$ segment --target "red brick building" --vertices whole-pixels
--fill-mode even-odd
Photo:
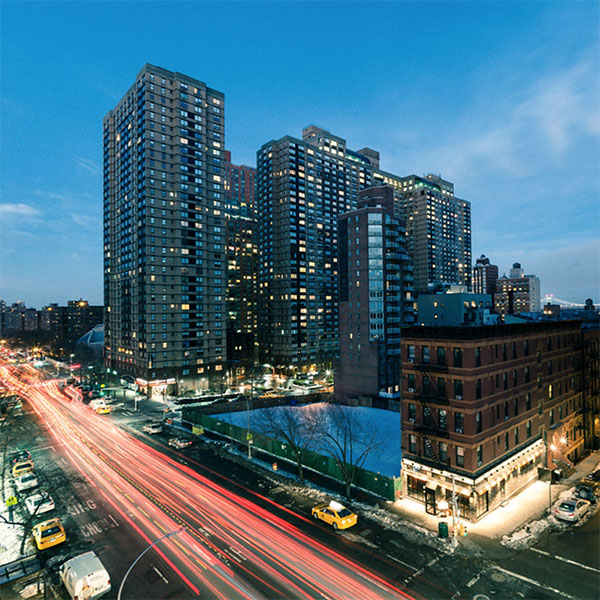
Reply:
[[[465,518],[477,520],[537,477],[537,467],[560,466],[577,461],[583,450],[581,322],[563,321],[476,327],[414,327],[403,330],[402,345],[403,368],[402,447],[403,495],[422,501],[427,511],[435,515],[438,501],[449,498],[454,478],[461,515]]]

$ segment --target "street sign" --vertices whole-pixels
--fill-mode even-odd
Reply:
[[[7,507],[16,505],[18,502],[17,498],[15,496],[11,496],[6,499],[5,503]]]
[[[246,435],[247,440],[250,441],[252,440],[253,436],[254,435],[250,432],[249,431]]]

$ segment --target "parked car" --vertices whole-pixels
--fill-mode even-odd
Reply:
[[[66,541],[66,533],[61,521],[57,518],[55,518],[38,524],[33,527],[32,532],[37,548],[41,550],[57,545]]]
[[[46,493],[38,493],[28,497],[25,501],[25,504],[29,514],[42,514],[50,511],[55,508],[55,503],[51,496]]]
[[[178,437],[173,437],[168,440],[168,445],[176,448],[177,449],[181,449],[189,447],[193,444],[191,440]]]
[[[586,476],[586,479],[590,479],[596,482],[600,482],[600,469],[597,470],[590,473]]]
[[[581,499],[588,500],[591,504],[595,504],[600,496],[600,483],[586,477],[581,479],[576,486],[575,496]]]
[[[72,600],[77,600],[82,598],[86,598],[91,600],[99,598],[109,592],[111,588],[110,576],[98,557],[92,550],[83,554],[74,557],[62,564],[59,570],[61,580]]]
[[[14,463],[12,469],[12,477],[18,477],[23,474],[28,472],[32,472],[34,469],[34,464],[32,460],[27,460]]]
[[[357,521],[357,515],[336,501],[332,501],[328,504],[319,505],[312,508],[312,512],[313,518],[322,520],[329,524],[331,524],[334,529],[345,529],[354,526]]]
[[[560,503],[554,510],[555,516],[560,519],[571,522],[578,522],[582,516],[583,516],[590,510],[590,502],[586,500],[575,498],[570,498],[560,502]]]
[[[21,492],[38,486],[38,480],[36,476],[33,472],[28,472],[14,479],[17,492]]]
[[[149,434],[157,434],[162,432],[162,425],[159,423],[152,423],[145,425],[142,427],[142,431]]]
[[[24,449],[13,452],[10,456],[11,458],[11,465],[19,462],[28,461],[32,461],[31,455],[29,451]]]

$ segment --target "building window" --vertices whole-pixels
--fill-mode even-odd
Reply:
[[[440,409],[439,412],[439,425],[441,429],[446,430],[447,430],[447,411],[444,409]]]
[[[519,412],[518,407],[519,401],[518,403],[518,398],[515,398],[514,401],[514,415],[517,416]]]
[[[478,346],[475,350],[475,366],[477,367],[481,366],[481,348],[479,347]]]
[[[550,422],[550,426],[554,425],[554,409],[550,409],[549,416]]]
[[[527,438],[530,438],[531,436],[531,420],[528,420],[526,424],[526,434]]]
[[[453,366],[456,367],[462,367],[462,349],[460,348],[454,348],[453,351],[454,362]]]
[[[439,446],[439,456],[440,462],[447,463],[448,461],[448,444],[440,441]]]
[[[509,410],[508,401],[505,401],[504,406],[504,419],[505,421],[509,419]]]
[[[483,465],[483,446],[481,445],[480,444],[477,448],[477,465],[478,467]]]
[[[416,452],[416,435],[412,434],[409,434],[409,452],[413,454],[417,453]]]
[[[530,341],[526,340],[524,342],[524,354],[525,356],[529,356],[529,342]]]
[[[507,431],[505,434],[504,447],[505,451],[509,449],[509,434]]]
[[[517,347],[516,342],[512,342],[512,358],[515,359],[517,358]]]
[[[519,431],[517,426],[514,431],[514,443],[515,447],[518,446],[519,442]]]
[[[447,365],[446,364],[446,352],[444,347],[438,347],[437,350],[437,364],[443,366]]]
[[[507,372],[503,373],[503,389],[506,390],[507,390],[508,385],[507,384],[508,377],[507,379]]]
[[[530,367],[526,366],[528,367],[525,367],[525,382],[528,383],[530,382]]]
[[[408,403],[408,416],[409,422],[410,422],[414,423],[416,419],[416,405],[412,403]]]
[[[455,425],[455,432],[460,434],[464,433],[464,413],[459,412],[455,412],[457,413],[454,413]]]
[[[518,380],[517,369],[513,370],[513,387],[517,387],[518,385]]]
[[[507,359],[507,347],[506,343],[503,343],[502,348],[502,357],[503,361],[506,361]]]
[[[430,363],[430,347],[428,346],[423,346],[422,349],[422,362],[425,363]]]
[[[454,380],[454,398],[457,399],[462,400],[463,394],[463,384],[462,380]]]
[[[457,445],[456,450],[456,466],[463,467],[464,467],[464,448]]]
[[[539,376],[537,378],[537,388],[540,389],[542,388],[542,378],[543,377]]]
[[[409,362],[414,362],[415,356],[415,346],[413,345],[408,345],[408,356]]]
[[[415,391],[415,374],[413,373],[408,373],[407,378],[407,380],[409,391]]]
[[[529,411],[531,408],[531,393],[528,392],[526,395],[526,411]]]
[[[482,381],[481,379],[477,379],[476,382],[476,399],[481,399],[482,395]]]
[[[481,433],[482,431],[482,414],[483,413],[480,412],[476,413],[476,431],[477,433]]]
[[[446,398],[446,383],[444,378],[439,378],[439,376],[437,380],[438,396],[441,398]]]

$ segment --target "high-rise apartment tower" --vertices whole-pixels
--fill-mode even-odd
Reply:
[[[476,261],[476,263],[473,269],[473,277],[472,282],[473,288],[473,292],[479,294],[494,294],[496,290],[496,282],[498,278],[498,266],[491,264],[489,258],[485,257],[485,255],[481,255]]]
[[[226,350],[226,308],[227,262],[225,245],[224,194],[224,94],[191,77],[146,64],[122,99],[105,117],[103,125],[104,159],[104,284],[105,306],[105,362],[108,367],[136,377],[141,385],[162,389],[176,381],[186,387],[197,387],[210,375],[220,377]]]

